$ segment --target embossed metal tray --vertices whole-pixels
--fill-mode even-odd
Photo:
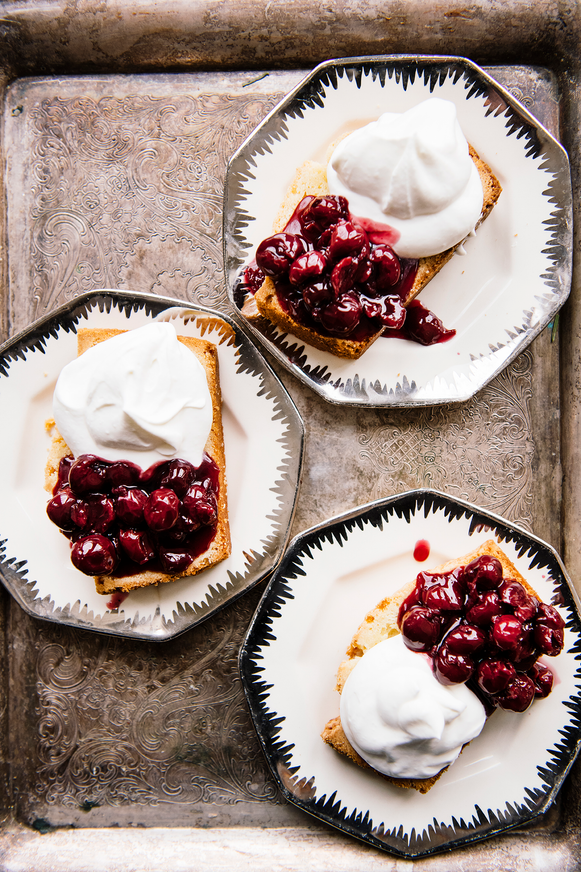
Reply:
[[[117,291],[98,291],[77,298],[0,348],[0,405],[11,427],[3,434],[0,473],[4,486],[0,510],[0,577],[10,592],[30,614],[72,626],[143,639],[166,640],[199,623],[240,596],[272,571],[282,556],[294,513],[302,463],[303,421],[283,386],[243,331],[223,315],[208,309],[188,307],[168,298]],[[52,416],[52,393],[62,367],[76,356],[76,331],[82,327],[133,329],[154,320],[171,321],[180,335],[193,335],[214,342],[218,349],[228,487],[228,499],[232,552],[227,559],[197,575],[130,592],[120,605],[95,592],[94,583],[71,565],[69,542],[46,517],[47,493],[43,490],[45,465],[51,438],[44,425]]]
[[[466,401],[506,367],[554,317],[569,295],[572,264],[572,200],[568,158],[563,148],[522,105],[481,69],[466,59],[398,56],[333,60],[320,65],[263,121],[232,158],[227,169],[224,214],[224,246],[229,295],[234,306],[241,308],[246,298],[237,281],[262,240],[271,235],[273,222],[296,170],[306,160],[322,161],[330,144],[344,131],[356,128],[385,111],[403,112],[432,96],[454,102],[464,135],[501,181],[503,191],[494,210],[460,250],[465,256],[454,256],[422,292],[421,301],[457,333],[450,341],[427,347],[403,338],[378,339],[357,361],[345,360],[307,345],[261,318],[247,320],[250,329],[289,370],[329,402],[367,406],[416,406]]]
[[[255,724],[272,771],[286,797],[304,811],[376,847],[404,857],[421,857],[482,839],[537,818],[554,799],[581,746],[581,678],[577,666],[581,651],[580,604],[560,558],[550,546],[501,518],[436,492],[424,490],[406,493],[362,507],[305,532],[294,539],[269,584],[250,627],[240,657],[242,679]],[[394,786],[370,770],[361,769],[322,742],[321,733],[326,723],[340,712],[334,678],[354,633],[367,612],[415,578],[418,570],[432,568],[470,552],[492,537],[544,601],[558,604],[567,627],[564,651],[546,661],[554,675],[553,690],[546,699],[535,701],[525,714],[496,710],[483,729],[426,794]],[[430,546],[429,561],[419,567],[413,554],[419,541]]]
[[[578,23],[567,8],[517,3],[469,8],[410,1],[405,12],[395,2],[341,6],[301,5],[289,16],[287,7],[254,2],[216,7],[209,27],[205,5],[127,0],[122,5],[28,1],[2,4],[2,46],[4,197],[0,199],[1,340],[5,340],[92,287],[133,288],[232,314],[224,282],[220,237],[224,178],[228,159],[258,124],[323,58],[410,50],[441,52],[443,34],[447,52],[477,57],[491,76],[567,145],[576,168]],[[30,616],[0,585],[0,626],[6,654],[1,663],[0,752],[0,868],[47,872],[194,869],[270,872],[275,865],[297,872],[348,869],[370,872],[395,862],[287,803],[265,762],[244,698],[237,670],[237,654],[262,588],[256,587],[197,626],[162,644],[89,631]],[[578,575],[577,445],[575,426],[576,295],[571,295],[560,322],[567,335],[560,365],[559,344],[547,329],[513,362],[466,404],[410,409],[333,407],[274,360],[273,366],[298,407],[307,427],[302,481],[291,531],[292,535],[365,502],[426,485],[473,502],[537,532],[561,551],[574,580]],[[577,868],[580,849],[578,763],[554,804],[535,824],[424,862],[435,870],[520,870],[530,863],[531,845],[538,868],[552,872]]]

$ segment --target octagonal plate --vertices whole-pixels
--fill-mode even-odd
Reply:
[[[496,516],[433,491],[421,490],[386,499],[360,508],[304,532],[293,540],[268,586],[249,629],[240,657],[242,678],[255,726],[273,773],[287,799],[319,819],[378,848],[403,857],[419,857],[473,842],[528,822],[542,813],[555,797],[579,749],[581,708],[581,626],[578,599],[558,555],[549,545]],[[352,637],[367,612],[425,570],[468,553],[492,537],[544,601],[557,605],[566,623],[564,651],[547,660],[556,680],[548,698],[536,700],[524,714],[495,710],[480,733],[426,794],[390,784],[375,771],[362,769],[324,743],[320,735],[327,721],[340,713],[334,678]],[[429,543],[430,556],[420,565],[415,557],[417,542]]]
[[[74,626],[135,638],[165,640],[195,625],[237,598],[271,571],[282,557],[294,511],[302,464],[303,423],[285,389],[244,332],[221,314],[201,307],[184,308],[183,302],[125,291],[103,290],[83,295],[52,313],[0,348],[0,405],[3,422],[0,457],[0,478],[3,484],[0,505],[0,578],[17,601],[32,615]],[[52,417],[52,393],[61,368],[76,356],[76,329],[83,327],[108,327],[127,329],[142,326],[153,319],[171,320],[179,334],[203,337],[217,344],[223,402],[223,418],[232,552],[229,558],[195,576],[133,591],[120,604],[95,592],[94,581],[71,566],[69,542],[46,517],[47,494],[44,488],[44,471],[50,439],[44,422]]]
[[[388,56],[337,60],[323,63],[289,94],[244,143],[230,161],[225,188],[224,237],[227,283],[232,304],[240,310],[243,300],[236,283],[243,267],[252,260],[257,244],[272,233],[272,223],[297,168],[307,159],[322,161],[328,146],[344,131],[363,125],[385,111],[402,112],[433,95],[454,102],[463,132],[502,183],[503,191],[493,212],[464,245],[465,256],[454,256],[422,292],[420,301],[457,332],[453,340],[426,348],[406,339],[380,338],[356,361],[344,360],[309,346],[264,321],[247,323],[253,332],[288,369],[330,402],[363,406],[416,406],[465,401],[492,379],[548,325],[569,294],[571,274],[572,197],[568,157],[560,145],[520,103],[477,66],[465,59],[416,56]]]

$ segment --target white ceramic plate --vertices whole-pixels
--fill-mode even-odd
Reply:
[[[493,212],[464,246],[465,256],[455,256],[422,292],[420,301],[457,332],[453,340],[427,348],[405,339],[380,339],[357,361],[344,360],[315,349],[269,325],[248,322],[252,330],[291,371],[330,402],[375,406],[410,406],[465,401],[505,367],[549,323],[569,294],[572,258],[571,182],[567,155],[559,144],[518,102],[477,66],[464,59],[392,56],[329,61],[319,66],[268,116],[231,159],[226,180],[224,220],[225,263],[230,297],[236,307],[242,305],[235,287],[242,266],[251,260],[258,244],[272,233],[272,222],[297,167],[307,159],[322,160],[328,146],[342,131],[363,125],[385,111],[402,112],[433,95],[454,102],[464,135],[497,175],[504,190]]]
[[[221,314],[201,307],[189,309],[174,300],[122,291],[95,291],[74,300],[0,348],[0,405],[3,421],[0,462],[3,499],[0,503],[0,578],[24,608],[35,615],[68,624],[138,638],[165,640],[202,621],[247,590],[274,568],[282,555],[293,516],[302,460],[303,426],[299,414],[277,377],[241,330]],[[97,594],[92,580],[71,566],[69,542],[45,516],[49,496],[44,489],[44,470],[50,438],[43,424],[52,416],[52,393],[61,368],[76,356],[76,330],[80,327],[109,327],[127,329],[142,326],[155,317],[172,321],[181,335],[201,336],[217,344],[223,400],[223,416],[232,552],[228,559],[195,576],[131,592],[117,610],[106,607],[111,598]]]
[[[528,821],[543,812],[554,797],[577,753],[580,741],[581,681],[578,671],[581,634],[577,600],[560,559],[550,546],[495,516],[432,491],[415,491],[369,505],[305,532],[293,540],[262,599],[241,652],[241,672],[254,723],[273,772],[288,800],[316,817],[375,846],[405,857],[417,857],[474,841]],[[555,675],[554,689],[545,700],[536,700],[524,715],[495,710],[480,736],[468,745],[427,794],[394,786],[372,771],[363,770],[322,742],[320,734],[327,721],[339,714],[339,694],[334,690],[336,670],[360,621],[371,608],[424,570],[470,552],[486,539],[497,538],[503,550],[546,602],[557,604],[567,624],[564,649],[558,657],[546,659]],[[417,541],[427,540],[431,548],[428,560],[420,565],[413,557]]]

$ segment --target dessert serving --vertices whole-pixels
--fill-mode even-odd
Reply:
[[[115,329],[85,329],[78,332],[78,357],[62,369],[53,395],[53,438],[46,469],[46,487],[53,495],[47,506],[47,515],[70,541],[72,562],[78,570],[94,577],[98,593],[124,592],[194,574],[218,563],[230,554],[221,398],[216,345],[203,339],[178,335],[170,323],[154,323],[127,332]]]
[[[564,641],[564,621],[556,608],[541,601],[534,590],[493,540],[487,541],[472,553],[420,574],[417,579],[383,601],[366,616],[354,636],[337,674],[337,689],[341,695],[339,716],[330,720],[321,734],[324,741],[362,767],[372,767],[394,784],[426,793],[467,744],[480,734],[487,717],[497,708],[522,714],[536,699],[547,698],[553,686],[553,673],[544,658],[560,655]]]
[[[385,113],[377,120],[356,130],[332,146],[326,164],[307,161],[299,168],[273,224],[274,234],[260,242],[253,263],[245,268],[237,294],[245,296],[242,312],[250,320],[263,317],[312,346],[345,358],[358,359],[380,335],[403,336],[426,345],[447,341],[455,334],[415,298],[492,210],[502,190],[491,169],[468,144],[457,121],[455,104],[447,100],[431,97],[403,113]]]

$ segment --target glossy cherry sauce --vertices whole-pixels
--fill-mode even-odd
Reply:
[[[485,703],[489,711],[496,707],[517,712],[524,712],[536,697],[545,698],[552,689],[553,675],[548,666],[539,660],[540,656],[555,657],[561,652],[564,642],[564,622],[556,608],[540,601],[529,593],[523,585],[514,579],[504,577],[501,562],[489,555],[482,555],[466,566],[460,566],[447,573],[419,572],[413,592],[404,600],[399,610],[398,623],[406,645],[412,650],[431,656],[435,675],[442,684],[468,683]]]
[[[71,542],[71,559],[76,568],[88,575],[127,576],[145,570],[161,571],[169,575],[184,572],[195,558],[206,551],[216,534],[218,518],[219,468],[207,454],[198,468],[181,458],[158,462],[144,470],[129,461],[110,462],[94,455],[68,456],[60,461],[58,479],[47,507],[47,515]]]
[[[349,212],[348,201],[340,196],[315,197],[308,195],[299,203],[283,232],[267,238],[258,246],[255,261],[247,267],[234,296],[240,303],[247,292],[256,293],[266,275],[271,277],[281,306],[294,320],[321,334],[362,341],[384,328],[383,335],[410,339],[425,345],[443,342],[455,336],[455,331],[446,329],[440,320],[417,301],[407,302],[418,270],[418,260],[399,258],[393,250],[398,234],[393,228],[354,216]]]

